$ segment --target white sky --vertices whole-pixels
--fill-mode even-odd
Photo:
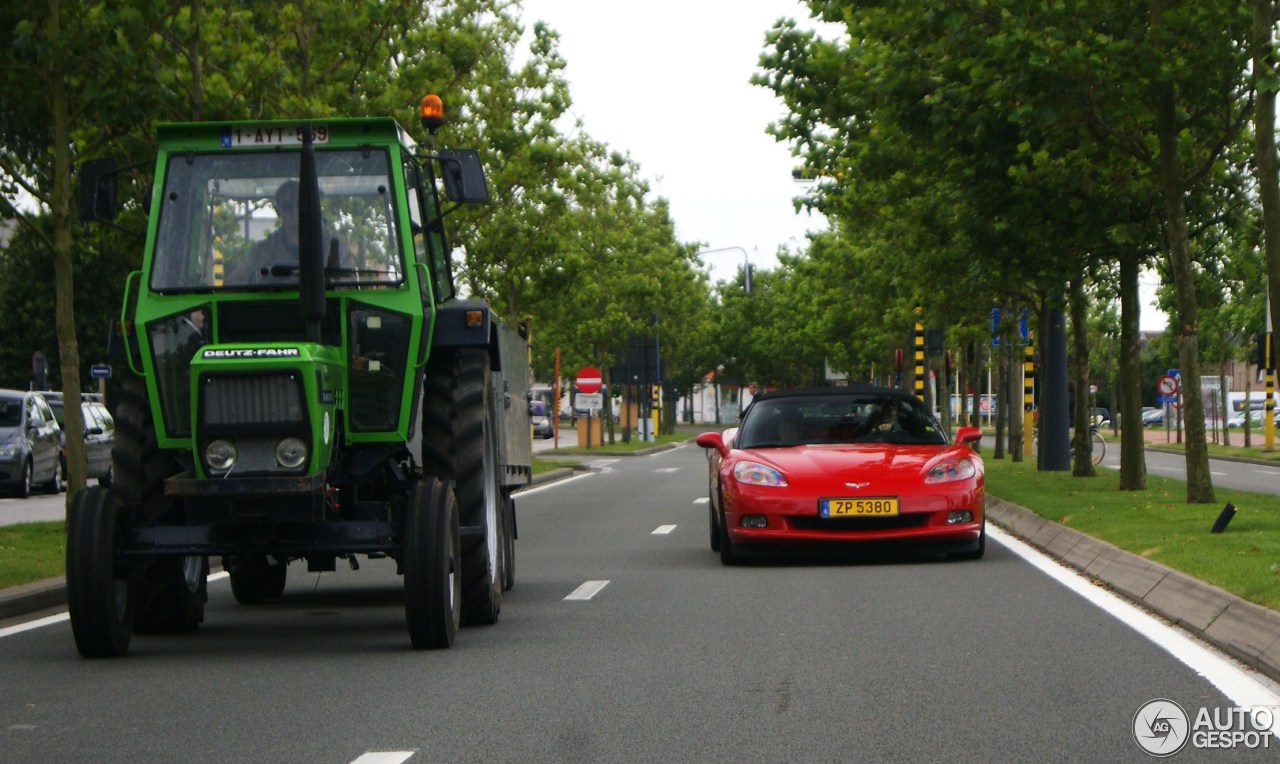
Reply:
[[[777,249],[804,250],[806,231],[826,229],[822,217],[796,213],[791,200],[805,190],[791,179],[791,169],[798,164],[787,147],[765,133],[766,126],[786,113],[770,90],[749,84],[764,48],[765,33],[782,16],[806,23],[808,12],[798,0],[649,0],[639,3],[614,0],[523,0],[522,22],[528,31],[540,19],[558,32],[573,104],[572,111],[592,138],[632,157],[655,193],[669,200],[678,240],[711,249],[742,247],[759,268],[775,268]],[[743,252],[735,249],[703,255],[715,281],[734,278],[743,263]]]

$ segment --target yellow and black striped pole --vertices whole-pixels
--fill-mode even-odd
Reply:
[[[1265,412],[1264,417],[1265,451],[1273,451],[1275,431],[1274,415],[1275,365],[1272,346],[1273,338],[1273,332],[1266,332],[1263,353],[1263,362],[1265,370]]]
[[[917,323],[914,326],[914,392],[918,399],[925,402],[925,332],[923,324]]]
[[[1032,342],[1032,337],[1029,332],[1024,349],[1024,377],[1023,382],[1024,394],[1023,444],[1024,454],[1031,452],[1034,432],[1034,393],[1035,383],[1034,354]]]

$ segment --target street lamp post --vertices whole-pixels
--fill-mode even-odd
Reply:
[[[741,246],[726,247],[703,250],[696,253],[695,256],[699,256],[705,254],[730,251],[738,251],[742,252],[744,260],[744,291],[749,294],[751,290],[750,287],[750,266],[748,252]]]

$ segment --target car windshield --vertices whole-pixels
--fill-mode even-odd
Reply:
[[[4,397],[0,399],[0,427],[5,427],[10,428],[19,426],[21,422],[22,407],[23,403],[21,398],[13,397]]]
[[[171,157],[167,163],[150,279],[153,290],[166,293],[238,288],[298,288],[298,242],[299,154],[286,152],[267,154],[194,154]],[[335,288],[397,285],[404,279],[391,196],[392,184],[387,151],[321,150],[316,154],[327,284]]]
[[[540,401],[533,401],[530,406],[530,412],[532,416],[539,417],[546,416],[546,407],[544,403]]]
[[[738,441],[740,448],[788,447],[811,444],[853,444],[870,443],[916,445],[946,444],[946,438],[936,420],[915,399],[884,393],[850,393],[846,395],[825,395],[809,397],[783,397],[757,400],[750,408],[742,423]]]

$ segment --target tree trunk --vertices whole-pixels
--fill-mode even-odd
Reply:
[[[55,327],[58,344],[61,383],[64,396],[64,424],[68,472],[67,501],[86,486],[84,428],[81,407],[77,404],[81,396],[78,344],[74,316],[73,244],[72,230],[73,226],[71,201],[72,164],[71,113],[70,98],[63,80],[56,76],[49,79],[47,94],[53,133],[53,185],[50,201],[50,221],[52,231],[55,297]],[[60,33],[60,10],[58,2],[51,2],[46,28],[49,40],[58,40]],[[65,54],[55,49],[49,54],[54,57],[51,69],[55,72],[64,71],[66,64],[58,59]]]
[[[1253,19],[1251,44],[1253,59],[1254,79],[1257,84],[1255,124],[1255,160],[1258,170],[1258,185],[1263,217],[1264,258],[1267,276],[1267,288],[1272,329],[1280,329],[1280,175],[1280,169],[1275,141],[1275,122],[1276,92],[1274,84],[1276,76],[1276,53],[1272,35],[1277,16],[1275,0],[1252,0]],[[1268,409],[1265,414],[1264,427],[1270,419],[1272,411]],[[1273,359],[1271,365],[1276,366],[1272,349]]]
[[[1092,477],[1096,475],[1092,459],[1090,428],[1092,421],[1092,409],[1089,388],[1089,350],[1087,334],[1088,305],[1084,287],[1084,276],[1082,268],[1071,281],[1068,299],[1072,325],[1073,370],[1075,393],[1072,425],[1074,429],[1072,440],[1072,475],[1078,477]]]
[[[1178,344],[1186,438],[1185,442],[1187,501],[1191,503],[1213,503],[1215,498],[1208,462],[1208,450],[1205,438],[1204,406],[1200,393],[1200,363],[1196,328],[1197,316],[1196,291],[1190,253],[1183,182],[1178,155],[1178,130],[1174,89],[1172,83],[1157,84],[1156,118],[1159,152],[1157,161],[1161,188],[1165,204],[1166,233],[1176,298],[1176,335]]]
[[[1121,461],[1119,480],[1119,490],[1146,490],[1145,439],[1141,417],[1141,379],[1139,339],[1140,332],[1139,257],[1138,252],[1126,247],[1120,252],[1121,348],[1119,363],[1119,388],[1120,410],[1124,412],[1120,424]]]

